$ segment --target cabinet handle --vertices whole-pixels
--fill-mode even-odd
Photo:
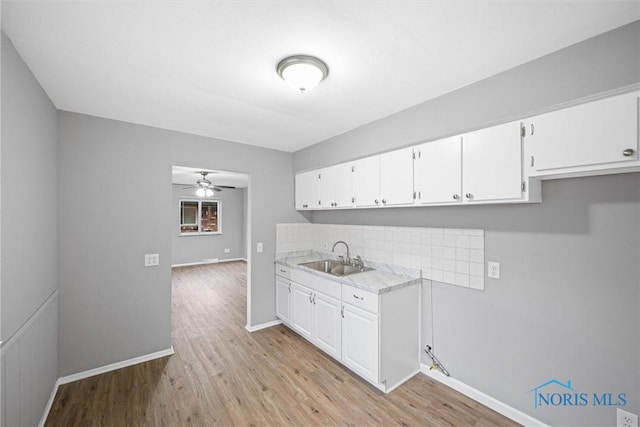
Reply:
[[[460,198],[461,197],[457,194],[454,194],[453,197],[454,200],[459,200]]]
[[[318,205],[321,205],[321,200],[318,200]]]
[[[531,124],[530,127],[530,134],[533,135],[534,135],[535,129],[534,124]]]
[[[288,288],[289,293],[291,293],[291,283],[290,285],[289,283]]]
[[[352,203],[355,203],[355,197],[352,197],[351,200]]]
[[[344,318],[344,306],[342,306],[341,309],[341,317]]]
[[[374,204],[379,204],[379,200],[377,199],[376,198],[374,202],[376,203]]]
[[[355,299],[362,300],[364,299],[364,297],[360,297],[355,294],[353,294],[353,296]]]
[[[629,157],[634,155],[635,151],[634,149],[628,148],[630,149],[626,149],[623,151],[623,155]]]
[[[308,297],[310,302],[311,304],[312,302],[312,294],[310,293]]]
[[[307,204],[303,204],[303,208],[307,208],[309,206]]]
[[[387,203],[386,199],[382,199],[382,203],[385,204]]]
[[[316,295],[314,292],[313,296],[312,301],[315,306],[316,303]]]
[[[282,273],[286,273],[286,270],[284,269],[280,269],[281,274]]]
[[[470,193],[466,193],[465,197],[468,199],[472,199],[473,197],[474,196]]]

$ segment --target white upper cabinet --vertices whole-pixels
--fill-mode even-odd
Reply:
[[[314,209],[318,209],[319,207],[318,201],[319,181],[317,171],[311,171],[309,172],[300,173],[295,175],[295,206],[297,210]]]
[[[423,144],[415,147],[414,176],[414,187],[417,203],[450,203],[461,202],[462,198],[461,190],[462,186],[462,140],[461,136],[457,136]]]
[[[354,187],[355,205],[360,207],[375,206],[381,206],[404,205],[413,203],[413,148],[407,148],[359,160],[354,163]]]
[[[502,201],[509,199],[521,199],[523,195],[522,153],[521,122],[513,122],[473,132],[463,135],[462,150],[462,179],[463,197],[465,202]]]
[[[354,173],[353,177],[355,204],[357,206],[380,206],[380,156],[374,156],[358,160],[354,162]]]
[[[319,170],[296,175],[296,209],[312,209],[422,205],[431,204],[519,203],[540,201],[540,180],[547,179],[613,173],[640,172],[640,91],[635,91],[598,100],[532,117],[526,120],[490,127],[465,134],[354,161]]]
[[[622,167],[627,163],[638,163],[638,130],[639,114],[638,99],[640,92],[632,92],[552,112],[534,117],[525,121],[525,127],[530,144],[531,157],[527,161],[531,176],[539,176],[564,172],[568,173]]]
[[[320,170],[318,173],[318,195],[319,203],[321,208],[335,207],[335,196],[336,178],[334,167],[329,167]]]
[[[380,155],[380,201],[384,206],[413,204],[413,148],[405,148],[407,149],[398,150]]]
[[[344,163],[320,170],[319,175],[319,194],[320,206],[323,208],[329,208],[350,207],[353,203],[353,165],[350,163]]]

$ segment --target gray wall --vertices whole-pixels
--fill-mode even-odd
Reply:
[[[244,189],[225,189],[215,194],[214,199],[221,199],[221,226],[222,234],[212,235],[202,235],[180,236],[180,224],[179,203],[180,199],[197,199],[193,189],[184,189],[185,185],[172,185],[173,201],[172,214],[173,218],[172,235],[172,265],[203,262],[204,259],[218,258],[219,260],[243,258],[243,253],[246,253],[246,247],[243,219],[245,215],[244,210]],[[224,253],[224,248],[230,248],[230,253]]]
[[[250,175],[249,204],[251,243],[249,250],[251,285],[249,296],[252,302],[249,325],[253,326],[275,320],[274,259],[276,223],[305,221],[293,208],[293,190],[292,155],[288,153],[67,112],[59,112],[59,203],[60,369],[61,375],[67,375],[117,362],[168,348],[171,344],[170,260],[175,207],[171,189],[171,166],[178,165],[246,173]],[[160,253],[161,266],[144,268],[144,253]],[[256,242],[264,242],[264,253],[255,253]]]
[[[2,121],[1,191],[2,200],[1,223],[1,316],[2,362],[3,372],[1,393],[5,407],[2,416],[3,425],[19,425],[37,424],[57,377],[58,328],[57,313],[57,195],[57,113],[49,99],[6,36],[2,34],[2,58],[1,87]]]
[[[579,392],[626,392],[629,412],[640,413],[640,201],[640,174],[632,174],[548,181],[543,183],[542,204],[524,205],[405,208],[373,210],[313,212],[311,222],[323,223],[485,228],[485,260],[501,262],[501,280],[487,279],[484,293],[438,283],[424,286],[433,303],[423,309],[424,345],[430,340],[440,360],[457,379],[549,424],[558,425],[614,425],[616,408],[591,406],[583,407],[534,408],[531,389],[553,378],[563,381],[570,380]],[[333,148],[339,147],[347,156],[355,158],[507,120],[563,102],[640,82],[640,22],[634,23],[563,50],[294,154],[294,170],[303,170],[342,162]]]

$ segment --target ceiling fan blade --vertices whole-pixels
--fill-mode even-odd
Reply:
[[[234,189],[237,187],[233,186],[217,185],[218,188],[225,189]]]

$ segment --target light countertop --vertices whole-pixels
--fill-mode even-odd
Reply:
[[[373,268],[372,270],[345,276],[337,276],[322,272],[300,265],[304,263],[328,259],[336,259],[335,254],[321,252],[309,250],[305,251],[288,252],[276,253],[275,259],[275,263],[288,267],[291,269],[297,269],[323,278],[352,286],[364,290],[378,294],[384,293],[399,289],[403,287],[421,283],[420,270],[388,264],[368,262],[365,260],[365,266]]]

